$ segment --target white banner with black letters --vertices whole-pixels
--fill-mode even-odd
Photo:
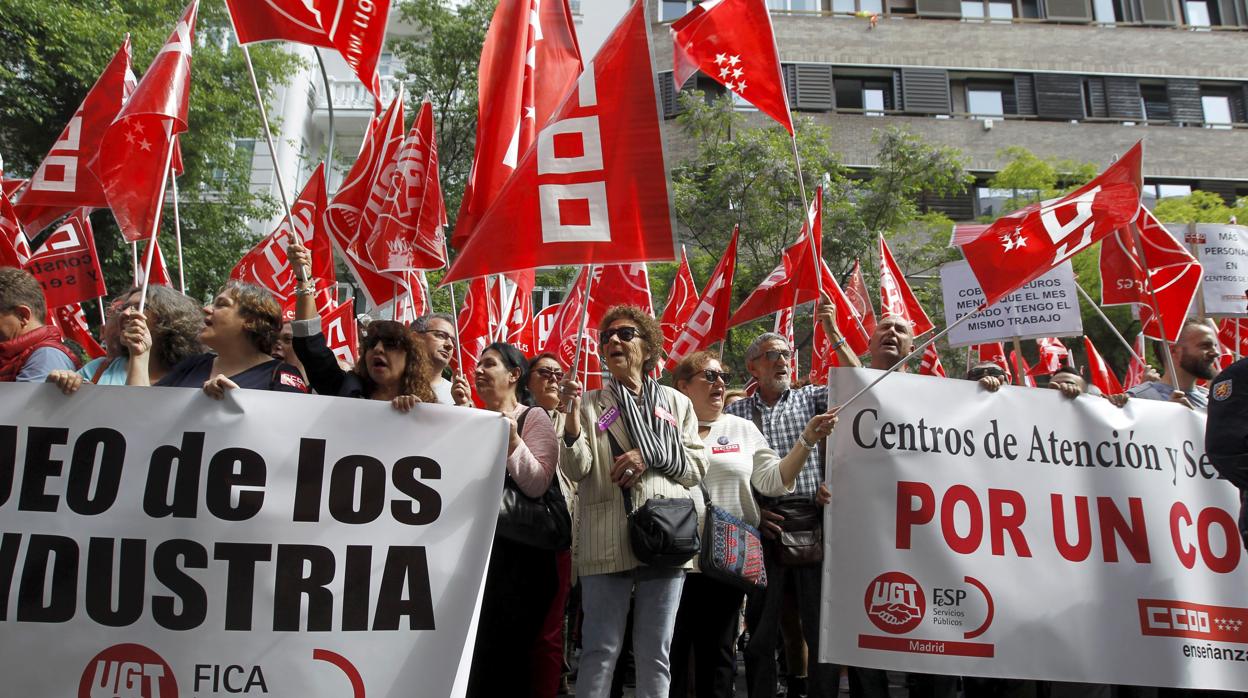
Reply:
[[[833,498],[825,513],[826,542],[820,652],[823,662],[939,674],[1234,690],[1248,686],[1248,562],[1237,530],[1238,492],[1210,466],[1203,449],[1204,416],[1174,404],[1133,399],[1121,410],[1095,395],[1068,399],[1055,391],[1007,386],[993,395],[972,382],[902,374],[892,376],[843,411],[833,436],[829,471]],[[833,393],[849,396],[879,374],[869,369],[834,369]]]
[[[462,696],[469,634],[497,517],[508,429],[498,414],[426,404],[403,416],[383,402],[236,390],[220,403],[193,389],[85,387],[69,398],[50,386],[2,384],[0,388],[0,601],[0,663],[9,696],[169,698],[228,694],[319,697]]]

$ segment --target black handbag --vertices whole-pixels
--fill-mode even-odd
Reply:
[[[509,473],[505,473],[505,482],[501,500],[496,533],[502,539],[544,550],[566,550],[571,546],[572,538],[571,518],[557,476],[553,477],[550,486],[541,497],[533,498],[523,493]],[[528,409],[518,419],[517,431],[522,430]]]
[[[779,524],[781,531],[777,541],[780,563],[793,566],[810,565],[821,562],[823,558],[823,543],[821,514],[818,506],[806,496],[787,496],[781,498],[767,509],[783,517]]]
[[[703,483],[701,487],[706,501],[706,508],[702,546],[699,556],[699,566],[701,573],[714,580],[748,592],[765,587],[768,582],[759,530],[712,503],[709,492]]]
[[[630,545],[635,556],[643,563],[657,567],[680,567],[697,555],[700,549],[697,513],[692,499],[655,497],[648,499],[641,507],[633,508],[629,489],[622,489],[628,523]]]

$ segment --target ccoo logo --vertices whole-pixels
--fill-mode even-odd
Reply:
[[[872,623],[882,631],[892,634],[903,634],[914,630],[921,622],[926,610],[926,602],[923,590],[916,580],[905,573],[894,571],[879,575],[868,586],[864,600],[865,610]]]
[[[82,674],[77,698],[178,698],[178,687],[171,668],[160,655],[148,648],[138,644],[126,643],[112,646],[102,651],[89,661]]]

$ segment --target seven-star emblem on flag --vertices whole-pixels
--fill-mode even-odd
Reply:
[[[1027,246],[1026,245],[1026,239],[1020,227],[1016,227],[1012,233],[1007,233],[1001,236],[1001,241],[1006,252]]]

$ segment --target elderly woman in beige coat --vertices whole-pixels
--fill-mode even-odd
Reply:
[[[582,698],[607,698],[627,623],[630,599],[634,602],[633,635],[637,698],[667,698],[670,679],[669,650],[685,572],[693,563],[677,567],[650,567],[637,560],[630,547],[624,497],[631,497],[634,510],[652,498],[691,498],[690,487],[696,486],[706,471],[706,459],[692,403],[682,394],[647,377],[662,357],[662,335],[658,323],[648,314],[634,306],[615,306],[606,312],[599,327],[599,348],[604,368],[611,373],[603,388],[580,396],[581,385],[567,378],[561,387],[573,406],[563,428],[559,468],[578,485],[579,512],[574,564],[582,585],[583,647],[575,694]]]

